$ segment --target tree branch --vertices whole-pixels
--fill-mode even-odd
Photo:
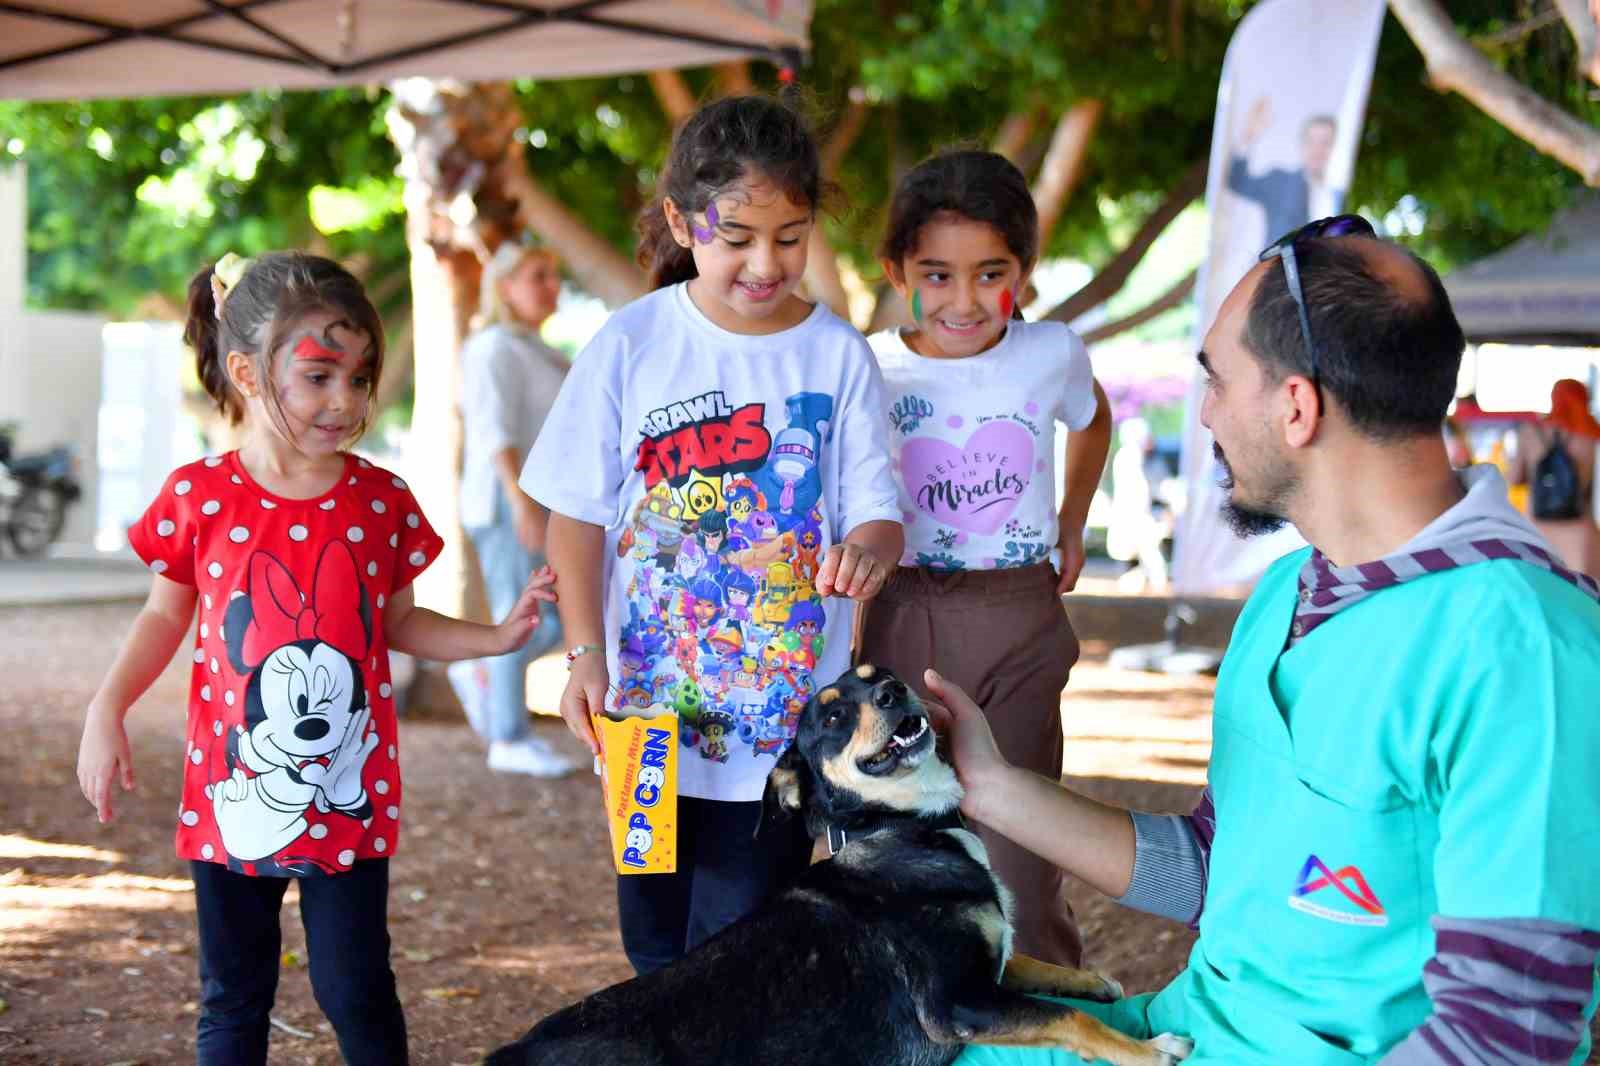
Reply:
[[[996,134],[991,150],[1018,165],[1021,154],[1026,148],[1042,115],[1042,108],[1034,103],[1023,110],[1013,112],[1006,117]]]
[[[1070,322],[1107,300],[1123,287],[1131,274],[1159,236],[1184,209],[1204,191],[1208,165],[1203,159],[1195,162],[1185,171],[1178,182],[1144,221],[1125,247],[1081,288],[1044,316],[1046,320]]]
[[[1104,324],[1084,334],[1082,339],[1086,345],[1094,344],[1136,327],[1179,305],[1189,298],[1196,284],[1198,270],[1193,270],[1144,307],[1121,318]]]
[[[696,97],[678,70],[655,70],[648,74],[650,84],[664,113],[669,119],[670,124],[675,127],[688,118],[696,110]]]
[[[1471,37],[1471,43],[1476,47],[1493,50],[1501,49],[1518,43],[1534,33],[1560,20],[1563,16],[1562,11],[1552,7],[1526,20],[1495,32]],[[1585,0],[1565,0],[1582,4]],[[1574,26],[1574,35],[1579,32]]]
[[[820,220],[812,228],[808,243],[808,255],[804,281],[812,298],[824,303],[838,315],[848,320],[850,316],[848,295],[839,270],[837,253],[830,244]],[[820,150],[820,165],[823,178],[829,181],[834,180],[842,160],[863,129],[868,113],[868,104],[865,92],[857,87],[849,91],[845,110]]]
[[[1597,17],[1596,7],[1600,5],[1593,0],[1555,0],[1556,8],[1571,30],[1579,49],[1578,66],[1581,73],[1591,81],[1600,84],[1600,58],[1596,55]]]
[[[1493,65],[1458,34],[1448,14],[1433,0],[1390,0],[1388,4],[1425,59],[1430,81],[1435,89],[1459,93],[1521,139],[1577,172],[1589,186],[1600,185],[1600,132],[1537,95]]]
[[[869,109],[866,93],[858,87],[849,90],[845,109],[838,122],[830,132],[820,151],[820,164],[822,176],[828,180],[834,180],[843,159],[857,139],[864,126]]]
[[[505,176],[507,187],[516,198],[523,223],[536,232],[560,257],[582,287],[611,307],[617,307],[646,293],[646,279],[637,266],[594,232],[563,203],[551,194],[523,167]],[[522,146],[513,144],[519,153]]]
[[[1058,122],[1033,191],[1033,197],[1038,208],[1040,241],[1042,247],[1052,231],[1071,193],[1081,176],[1087,149],[1104,108],[1103,100],[1089,99],[1078,102],[1065,113]]]
[[[753,85],[747,61],[732,61],[716,65],[712,70],[718,96],[747,95],[753,91]]]

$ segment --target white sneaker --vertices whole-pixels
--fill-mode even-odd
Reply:
[[[463,709],[472,729],[481,736],[487,729],[488,673],[487,666],[480,660],[460,660],[449,665],[446,670],[448,680]]]
[[[575,763],[558,753],[545,740],[530,736],[519,740],[491,742],[488,753],[487,764],[490,769],[498,772],[517,773],[546,778],[560,777],[578,768]]]

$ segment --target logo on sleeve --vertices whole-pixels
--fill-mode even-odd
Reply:
[[[1288,901],[1290,907],[1310,915],[1343,924],[1379,927],[1388,926],[1389,919],[1383,907],[1358,867],[1351,864],[1332,872],[1315,854],[1308,856],[1298,876],[1296,886]]]

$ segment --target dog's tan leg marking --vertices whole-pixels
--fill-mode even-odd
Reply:
[[[1112,1002],[1123,997],[1123,987],[1115,980],[1091,971],[1062,967],[1023,955],[1014,955],[1008,960],[1001,978],[1002,987],[1025,993],[1084,999],[1096,1002]]]
[[[1113,1029],[1089,1015],[1064,1007],[1061,1015],[1026,1018],[1011,1022],[1003,1021],[993,1028],[966,1038],[969,1044],[1054,1048],[1070,1051],[1086,1061],[1104,1060],[1114,1066],[1174,1066],[1188,1053],[1163,1038],[1147,1042],[1134,1039]]]

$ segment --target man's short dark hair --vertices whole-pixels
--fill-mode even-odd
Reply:
[[[1319,379],[1325,394],[1337,402],[1358,432],[1375,439],[1391,439],[1438,432],[1456,390],[1465,340],[1438,275],[1421,259],[1401,249],[1421,275],[1414,285],[1395,285],[1395,265],[1384,264],[1375,269],[1371,246],[1355,237],[1299,241],[1295,249],[1318,358]],[[1304,343],[1297,308],[1289,293],[1282,263],[1276,260],[1269,264],[1251,299],[1242,342],[1276,381],[1291,373],[1310,376],[1311,360]]]

